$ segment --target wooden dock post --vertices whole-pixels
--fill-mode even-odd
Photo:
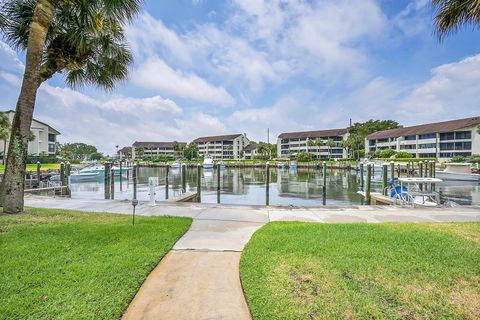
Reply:
[[[382,194],[386,195],[387,191],[386,190],[388,186],[388,167],[387,163],[384,163],[382,166],[382,171],[383,189]]]
[[[110,199],[114,200],[115,188],[115,174],[114,170],[110,170]]]
[[[37,177],[37,188],[40,188],[41,180],[41,164],[38,160],[36,169]]]
[[[137,166],[134,162],[133,167],[132,175],[133,185],[133,200],[136,200],[137,198]]]
[[[370,194],[371,185],[372,171],[371,164],[367,164],[367,175],[366,180],[365,197],[365,201],[367,205],[370,205],[371,203],[371,192]]]
[[[327,175],[327,171],[326,162],[323,162],[323,167],[322,165],[323,170],[322,171],[323,175],[323,179],[322,196],[322,204],[325,205],[326,205],[326,198],[327,194],[326,193]],[[363,166],[362,164],[361,170],[363,171]],[[361,179],[363,180],[363,175]]]
[[[165,199],[168,200],[169,196],[169,166],[167,163],[165,169],[166,169],[165,176]]]
[[[181,181],[182,189],[182,193],[185,193],[186,191],[186,166],[187,165],[183,164],[181,166]]]
[[[197,202],[200,203],[201,201],[201,165],[199,164],[197,164]]]
[[[65,163],[63,162],[61,162],[60,167],[60,180],[61,186],[64,186],[65,184]]]
[[[266,206],[270,205],[269,204],[269,193],[270,175],[270,166],[268,161],[266,164]]]
[[[391,179],[394,179],[395,177],[395,165],[393,160],[391,161],[390,162],[390,171]]]
[[[110,163],[108,162],[107,161],[104,165],[104,198],[107,199],[105,200],[110,199],[110,187],[109,183],[110,177]]]
[[[362,163],[360,163],[360,187],[363,192],[364,189],[364,164]]]
[[[423,166],[423,162],[421,161],[420,160],[418,164],[419,168],[419,177],[424,177]]]
[[[122,185],[123,175],[122,177],[123,173],[123,167],[122,162],[120,159],[119,166],[120,171],[119,178],[119,189],[121,193],[123,190]]]
[[[220,191],[221,187],[220,182],[220,175],[221,171],[220,168],[220,164],[217,164],[216,170],[217,172],[217,203],[220,204]]]

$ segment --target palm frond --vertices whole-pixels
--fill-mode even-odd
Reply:
[[[442,40],[447,36],[456,32],[461,28],[467,25],[471,25],[476,29],[480,24],[480,0],[431,0],[436,13],[435,20],[435,33],[440,40]]]

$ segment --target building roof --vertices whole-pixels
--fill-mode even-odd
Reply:
[[[122,148],[117,152],[120,153],[124,153],[122,154],[131,153],[132,149],[132,147],[126,146]]]
[[[317,138],[322,137],[337,136],[341,136],[347,133],[349,129],[343,128],[345,129],[337,129],[319,130],[313,131],[293,132],[281,133],[278,137],[282,139],[303,138]]]
[[[382,139],[403,136],[432,133],[452,131],[474,126],[480,124],[480,117],[471,117],[462,119],[439,122],[420,125],[380,131],[371,134],[367,136],[367,140]]]
[[[198,143],[207,142],[222,141],[226,141],[233,140],[238,137],[242,135],[243,134],[233,134],[229,135],[224,135],[214,136],[200,137],[194,140],[193,142]]]
[[[167,148],[173,148],[174,142],[150,142],[140,141],[136,141],[131,145],[134,147],[144,147]],[[182,145],[186,145],[188,143],[182,142],[177,142]]]
[[[54,134],[58,135],[62,134],[60,132],[51,126],[47,124],[44,122],[38,120],[34,118],[32,120],[37,122],[48,127],[51,131],[53,131]],[[8,114],[9,113],[15,113],[15,111],[13,110],[9,110],[7,111],[3,111]],[[0,112],[2,112],[1,110]]]
[[[257,149],[258,145],[258,144],[254,142],[250,142],[247,146],[244,147],[244,151],[252,151]]]

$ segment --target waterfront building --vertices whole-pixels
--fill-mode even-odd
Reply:
[[[183,149],[187,144],[184,142],[174,142],[176,141],[168,142],[153,142],[137,141],[132,144],[131,153],[133,160],[137,157],[148,156],[165,156],[173,159],[179,154],[179,150]]]
[[[410,153],[417,158],[437,158],[441,160],[449,160],[455,156],[469,156],[473,154],[480,154],[480,135],[478,131],[480,123],[480,117],[469,118],[439,122],[406,127],[381,131],[368,135],[365,142],[366,153],[372,153],[377,150],[392,149],[398,151],[405,151]]]
[[[246,134],[234,134],[230,135],[225,135],[215,136],[201,137],[192,141],[198,145],[198,152],[200,156],[204,156],[209,155],[215,160],[237,160],[243,158],[244,148],[249,144],[249,140],[246,136]]]
[[[117,151],[117,155],[118,159],[130,159],[132,156],[132,147],[128,146],[126,146]]]
[[[250,142],[244,149],[244,159],[249,160],[253,159],[254,157],[257,153],[258,144],[253,142]]]
[[[279,158],[289,158],[296,155],[301,152],[307,152],[311,153],[316,157],[320,159],[335,158],[348,158],[347,150],[341,147],[341,142],[348,137],[348,129],[344,128],[345,129],[340,129],[318,130],[314,131],[292,132],[282,133],[278,136],[277,143],[277,153]],[[328,141],[333,140],[333,145],[328,147]]]
[[[28,142],[28,155],[32,155],[36,156],[43,155],[55,155],[56,149],[57,136],[61,133],[49,125],[43,122],[36,119],[32,119],[30,130],[34,137],[34,139]],[[4,140],[0,140],[0,154],[5,155],[4,148],[5,146],[8,154],[8,140],[6,144]],[[12,110],[10,110],[5,112],[9,118],[10,124],[13,122],[15,112]]]

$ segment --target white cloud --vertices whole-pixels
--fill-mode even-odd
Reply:
[[[192,73],[186,73],[178,69],[174,70],[163,60],[157,56],[155,56],[142,63],[139,67],[135,69],[132,76],[133,82],[137,85],[145,88],[159,90],[164,93],[192,100],[211,103],[222,106],[232,106],[234,103],[234,99],[222,86],[214,86],[198,76]]]

